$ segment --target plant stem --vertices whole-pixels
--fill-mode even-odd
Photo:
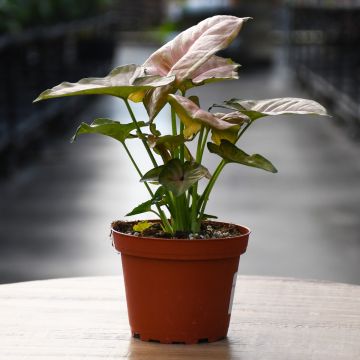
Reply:
[[[157,163],[146,141],[143,137],[143,134],[140,128],[133,112],[131,108],[127,99],[124,99],[127,108],[132,120],[136,127],[138,132],[142,138],[141,139],[148,154],[154,166],[157,167]],[[168,220],[166,215],[159,205],[156,204],[159,214],[159,216],[166,231],[173,234],[173,230]],[[127,153],[131,160],[131,161],[139,175],[142,179],[143,176],[140,170],[124,141],[123,145]],[[144,182],[147,189],[153,198],[153,193],[149,185],[145,182]]]
[[[166,216],[166,215],[158,204],[155,204],[157,208],[158,212],[152,211],[153,213],[157,214],[160,218],[163,224],[165,229],[169,232],[172,233],[172,228]],[[123,141],[122,145],[123,143],[124,148],[137,172],[141,179],[143,175],[141,171],[137,165],[126,144]],[[145,182],[144,181],[145,186],[147,189],[152,198],[153,198],[154,195],[149,185]]]
[[[143,176],[143,175],[141,171],[137,165],[127,146],[125,143],[126,142],[121,143],[123,144],[124,148],[137,172],[141,179]],[[153,196],[154,195],[151,189],[147,183],[148,182],[144,182],[144,183],[150,194],[153,198]]]
[[[158,165],[153,155],[149,146],[143,136],[143,134],[140,127],[139,126],[134,114],[127,99],[123,99],[125,103],[132,120],[135,125],[137,130],[141,137],[141,139],[146,150],[154,166],[157,167]]]
[[[198,162],[201,163],[204,151],[207,141],[208,136],[210,129],[211,128],[206,128],[205,132],[205,136],[203,137],[203,141],[200,152],[200,157]]]
[[[197,216],[198,196],[197,192],[198,188],[198,182],[196,182],[192,187],[192,193],[191,214],[191,230],[193,233],[197,233],[200,229],[200,225]],[[201,163],[202,155],[201,149],[202,149],[203,144],[204,126],[202,126],[200,131],[199,134],[197,145],[196,157],[195,160],[197,163]]]
[[[227,162],[223,159],[219,164],[211,178],[207,186],[204,191],[199,200],[198,211],[200,212],[199,219],[201,219],[204,213],[209,197],[211,191],[216,181]],[[240,139],[240,138],[250,126],[251,125],[253,121],[250,121],[242,130],[239,134],[235,143]]]
[[[171,107],[171,117],[172,131],[172,135],[175,136],[177,135],[177,130],[176,117],[176,113],[173,107]],[[178,158],[179,156],[179,151],[178,149],[174,149],[176,150],[172,151],[172,158]]]
[[[198,210],[201,210],[199,211],[200,213],[199,218],[200,220],[203,216],[207,203],[208,202],[210,193],[215,183],[221,172],[226,164],[226,161],[222,160],[219,164],[211,178],[209,182],[199,200]]]
[[[250,121],[242,130],[239,134],[236,141],[235,140],[235,144],[245,132],[250,126],[251,125],[253,121]]]
[[[203,140],[204,128],[204,126],[202,126],[200,132],[199,131],[199,136],[197,146],[196,157],[196,161],[197,163],[201,163],[201,152]]]
[[[179,156],[182,163],[184,163],[185,153],[185,147],[184,143],[181,143],[180,146],[180,151],[179,149],[180,154]],[[183,135],[184,127],[184,125],[181,121],[180,123],[180,135]]]

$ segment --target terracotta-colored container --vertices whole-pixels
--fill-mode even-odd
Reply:
[[[218,239],[195,240],[147,238],[134,236],[112,231],[115,248],[121,253],[126,293],[129,321],[133,337],[146,341],[153,341],[163,343],[179,343],[192,344],[202,342],[213,342],[226,337],[230,320],[232,301],[240,255],[246,251],[250,230],[242,226],[237,226],[241,233],[240,236]]]

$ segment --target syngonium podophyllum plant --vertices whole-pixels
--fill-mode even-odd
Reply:
[[[221,108],[222,112],[207,111],[202,109],[198,97],[186,95],[188,89],[217,81],[238,79],[238,65],[231,60],[214,55],[219,51],[227,47],[237,35],[248,18],[240,18],[232,16],[215,16],[204,20],[181,33],[150,56],[143,65],[128,65],[116,67],[105,78],[85,78],[76,83],[64,82],[53,88],[45,91],[34,101],[67,96],[97,94],[111,95],[122,99],[132,120],[126,123],[103,118],[97,119],[90,124],[82,123],[78,128],[73,138],[86,133],[96,133],[112,137],[122,144],[138,174],[148,191],[150,198],[133,209],[128,215],[136,215],[151,211],[159,217],[164,231],[173,234],[177,231],[198,232],[202,221],[212,217],[205,212],[209,197],[214,185],[223,169],[229,163],[236,163],[276,173],[276,169],[270,161],[258,154],[250,155],[238,147],[237,143],[251,125],[260,118],[283,114],[309,114],[326,115],[326,110],[315,101],[296,98],[280,98],[260,100],[245,100],[233,98],[213,107]],[[141,141],[154,167],[144,172],[140,169],[126,144],[136,138]],[[162,134],[156,127],[158,113],[166,104],[170,104],[172,130],[171,134]],[[206,146],[210,153],[216,154],[221,160],[212,175],[202,162]],[[137,120],[129,102],[143,102],[149,116],[148,122]],[[196,144],[196,151],[191,152],[188,145],[193,140]],[[207,182],[200,192],[198,182],[203,179]]]

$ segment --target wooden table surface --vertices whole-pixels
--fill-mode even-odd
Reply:
[[[0,359],[8,360],[19,359],[130,359],[134,360],[147,359],[161,360],[190,359],[194,360],[211,359],[239,359],[243,360],[258,359],[340,360],[344,359],[355,360],[360,359],[360,286],[344,284],[279,278],[255,277],[239,276],[237,283],[231,323],[228,338],[217,343],[193,345],[164,345],[153,343],[146,343],[132,338],[129,331],[122,277],[97,277],[60,279],[0,285]]]

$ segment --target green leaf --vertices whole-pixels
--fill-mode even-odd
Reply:
[[[150,147],[154,149],[154,151],[162,157],[164,164],[171,160],[171,153],[186,141],[183,135],[167,135],[158,137],[153,135],[147,135],[146,139]]]
[[[202,218],[203,220],[210,219],[218,219],[218,217],[213,215],[207,214],[203,214]]]
[[[156,202],[160,202],[163,198],[164,194],[165,196],[166,190],[163,186],[160,186],[156,191],[154,195],[154,198],[153,198]]]
[[[253,120],[266,116],[280,115],[285,114],[314,115],[328,116],[326,109],[321,105],[315,101],[306,99],[285,97],[286,98],[279,98],[259,100],[244,100],[232,99],[224,102],[226,105],[213,105],[216,107],[223,107],[236,110],[248,116]]]
[[[173,151],[186,141],[183,135],[164,135],[166,136],[162,136],[156,139],[156,145],[163,145],[167,150],[172,151]]]
[[[161,156],[164,163],[166,163],[172,159],[170,158],[172,158],[170,153],[163,144],[159,144],[154,147],[155,154],[156,153]]]
[[[78,135],[92,133],[100,134],[108,136],[113,138],[123,143],[124,143],[126,139],[136,137],[130,134],[130,132],[136,129],[136,125],[134,123],[122,124],[119,122],[109,119],[100,118],[93,121],[93,123],[89,125],[90,124],[83,123],[79,126],[71,140],[71,142],[75,141]],[[138,126],[141,127],[145,126],[145,122],[138,122]]]
[[[149,126],[150,130],[153,135],[157,137],[161,136],[161,133],[158,129],[157,131],[156,125],[155,123],[151,123]]]
[[[139,222],[133,226],[133,230],[137,232],[143,233],[144,231],[154,225],[155,224],[147,221],[142,221],[140,222]]]
[[[228,163],[237,163],[256,168],[262,169],[276,174],[277,170],[269,160],[258,154],[249,155],[237,147],[233,144],[226,140],[222,140],[220,146],[209,142],[208,144],[208,148],[211,153],[215,153],[224,159]]]
[[[153,199],[149,200],[140,204],[134,208],[131,212],[128,213],[124,216],[131,216],[136,215],[147,212],[151,211],[151,207],[153,204]]]
[[[162,203],[165,192],[165,188],[161,185],[156,191],[153,198],[136,206],[132,211],[125,215],[126,216],[130,216],[137,215],[143,213],[152,211],[151,206],[156,204],[165,205]]]
[[[187,161],[183,165],[179,159],[172,159],[166,164],[164,166],[159,175],[159,182],[167,189],[171,191],[176,197],[182,194],[194,184],[202,178],[207,176],[209,172],[205,167],[197,163]]]
[[[164,167],[164,165],[160,165],[160,166],[154,168],[150,170],[146,173],[143,176],[140,180],[142,182],[159,182],[159,176]]]
[[[176,77],[172,76],[165,77],[154,75],[145,75],[145,69],[142,67],[131,63],[130,65],[120,66],[114,69],[106,76],[102,78],[85,78],[75,83],[64,82],[56,86],[41,93],[34,101],[35,102],[42,100],[67,96],[84,95],[110,95],[126,99],[131,95],[134,101],[141,101],[146,91],[150,89],[167,85],[173,83]]]

